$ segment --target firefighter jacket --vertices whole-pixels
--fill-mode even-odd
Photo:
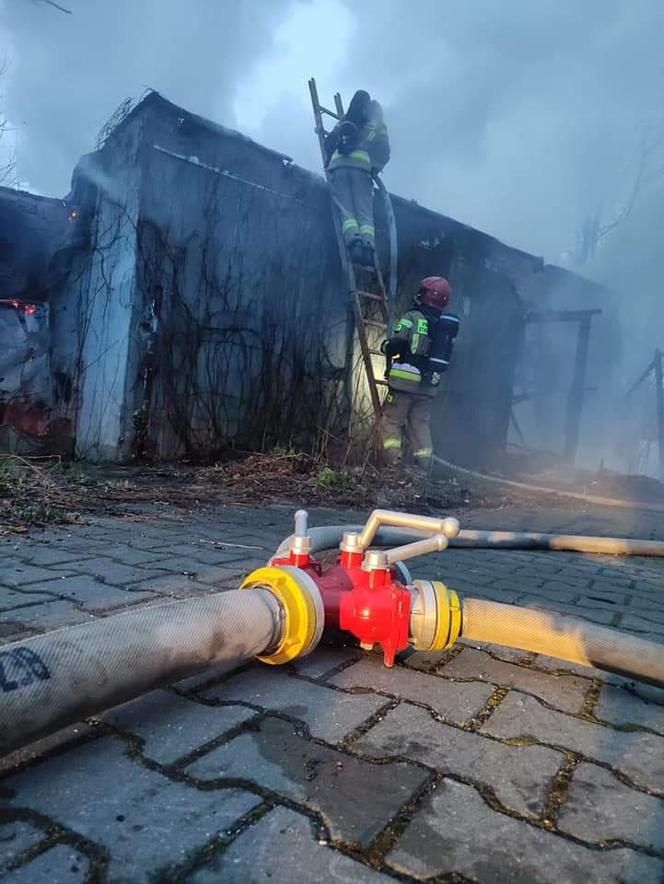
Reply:
[[[413,309],[400,318],[395,326],[393,336],[383,344],[382,348],[388,359],[386,378],[391,389],[422,396],[435,396],[441,375],[448,367],[454,342],[459,328],[459,318],[452,314],[437,315],[432,311],[419,307]]]
[[[369,173],[376,173],[381,171],[387,163],[390,157],[390,149],[387,128],[382,120],[371,120],[358,127],[346,121],[339,122],[325,140],[325,153],[327,168],[331,171],[337,168],[344,167],[358,168]],[[352,126],[355,130],[351,138],[342,138],[342,132]]]

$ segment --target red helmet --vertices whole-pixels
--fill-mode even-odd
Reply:
[[[433,276],[423,279],[418,292],[418,302],[440,310],[444,310],[450,299],[452,292],[451,288],[446,278]]]

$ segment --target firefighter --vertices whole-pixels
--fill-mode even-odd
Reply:
[[[333,197],[341,215],[342,232],[351,261],[362,266],[374,266],[375,257],[375,234],[373,204],[373,177],[383,169],[390,157],[389,141],[381,107],[377,101],[371,99],[368,92],[360,90],[354,94],[345,116],[327,136],[324,147],[326,167],[331,174],[331,182]]]
[[[394,335],[380,347],[387,357],[386,377],[389,389],[383,412],[381,433],[384,462],[391,465],[402,459],[402,436],[417,467],[426,472],[430,468],[433,451],[430,425],[433,400],[437,392],[441,377],[448,367],[455,339],[459,329],[459,318],[453,314],[444,313],[451,296],[451,288],[447,280],[441,277],[427,277],[422,281],[411,310],[399,319],[394,328]]]

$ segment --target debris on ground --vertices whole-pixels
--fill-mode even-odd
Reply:
[[[508,498],[494,488],[480,494],[464,480],[451,476],[427,480],[423,475],[404,469],[379,470],[369,463],[359,467],[336,467],[304,452],[276,449],[270,452],[245,454],[213,465],[198,466],[184,463],[164,465],[101,466],[62,462],[60,458],[25,458],[12,455],[0,455],[0,533],[25,531],[28,527],[79,521],[84,514],[129,516],[143,503],[157,503],[186,508],[223,503],[296,502],[309,506],[340,506],[366,509],[379,506],[429,512],[473,506],[499,505]]]

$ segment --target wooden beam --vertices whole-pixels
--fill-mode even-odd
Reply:
[[[658,440],[659,462],[660,470],[664,470],[664,398],[663,375],[663,355],[661,350],[657,349],[654,355],[654,366],[656,389],[656,398],[657,418]]]
[[[581,319],[578,332],[576,353],[574,365],[572,383],[568,394],[565,441],[565,458],[570,464],[574,463],[578,447],[579,427],[584,397],[587,360],[592,316],[592,312],[588,311],[585,317]]]

